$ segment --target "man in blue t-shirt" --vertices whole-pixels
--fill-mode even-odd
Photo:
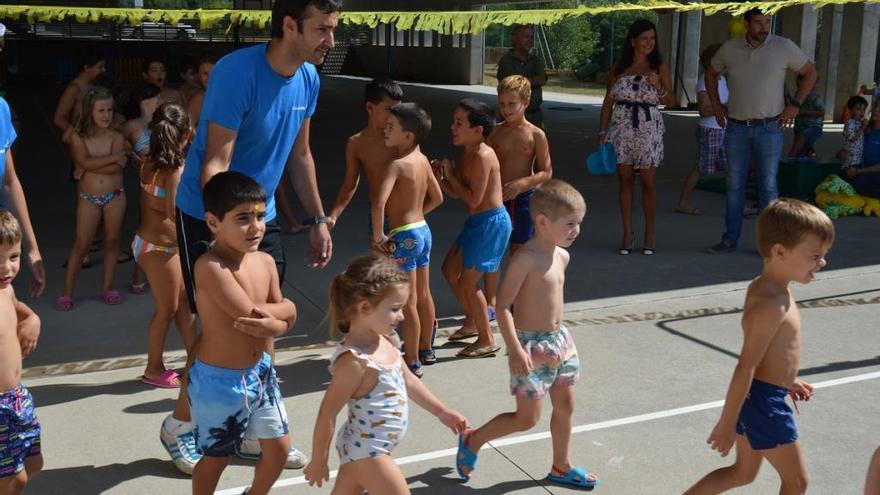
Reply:
[[[190,149],[177,193],[177,238],[184,278],[191,309],[196,312],[192,272],[195,261],[206,250],[212,236],[206,224],[202,199],[202,188],[217,172],[236,171],[255,179],[267,192],[266,232],[259,248],[275,258],[280,280],[284,281],[285,259],[276,217],[275,191],[285,170],[289,173],[303,208],[309,216],[302,223],[311,225],[309,267],[325,267],[332,254],[332,245],[316,182],[315,167],[309,144],[310,118],[315,111],[320,83],[316,67],[334,45],[333,31],[337,24],[341,4],[339,0],[276,0],[272,8],[271,41],[232,52],[219,61],[212,72],[194,140]],[[184,382],[174,412],[166,418],[160,432],[162,442],[178,469],[189,474],[201,457],[196,451]],[[246,434],[239,451],[243,457],[259,457],[259,442]],[[306,457],[292,447],[286,467],[299,468],[305,465]]]

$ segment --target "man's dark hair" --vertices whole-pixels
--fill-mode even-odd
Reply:
[[[752,8],[743,13],[743,17],[746,23],[749,23],[754,16],[758,16],[769,15],[763,11],[759,8]]]
[[[154,63],[160,63],[167,69],[168,65],[164,57],[157,55],[151,55],[144,58],[142,64],[142,73],[148,73],[150,65]]]
[[[77,54],[76,61],[78,71],[82,71],[86,67],[93,67],[101,61],[107,60],[105,54],[97,48],[93,47],[85,47]]]
[[[469,98],[465,98],[459,102],[458,106],[467,112],[468,117],[468,121],[471,127],[482,126],[484,139],[489,137],[494,129],[496,120],[494,112],[490,106],[480,101]]]
[[[391,115],[395,116],[400,123],[403,130],[414,134],[414,144],[418,145],[422,143],[429,133],[432,125],[431,119],[427,112],[415,103],[406,102],[408,103],[400,103],[391,107],[390,111]]]
[[[241,173],[233,171],[217,173],[207,182],[203,190],[203,198],[204,210],[214,215],[222,221],[225,214],[243,203],[266,203],[267,197],[265,190],[253,179]]]
[[[159,87],[153,84],[145,82],[139,82],[133,86],[124,98],[122,102],[116,102],[122,104],[122,112],[125,118],[129,120],[141,117],[141,110],[140,106],[142,101],[158,96],[161,91]]]
[[[869,106],[867,101],[864,97],[860,96],[853,96],[848,99],[846,106],[848,109],[852,110],[858,105],[863,105],[867,108]]]
[[[517,35],[521,30],[526,29],[532,29],[532,26],[527,24],[515,24],[512,29],[512,35]]]
[[[298,30],[302,33],[305,16],[305,12],[309,6],[313,6],[321,12],[327,14],[342,11],[342,4],[341,0],[276,0],[272,8],[271,27],[271,37],[280,39],[283,35],[283,22],[285,17],[290,17],[296,22]]]
[[[375,78],[366,84],[364,91],[364,97],[365,103],[370,102],[376,104],[380,103],[386,98],[399,101],[403,99],[404,96],[402,88],[394,81],[390,78],[385,76]]]

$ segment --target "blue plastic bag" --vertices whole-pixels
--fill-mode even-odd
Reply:
[[[598,149],[589,155],[587,159],[587,169],[591,174],[596,175],[613,174],[616,170],[616,156],[611,143],[607,141],[600,145]]]

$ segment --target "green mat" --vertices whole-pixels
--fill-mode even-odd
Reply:
[[[815,187],[827,176],[831,174],[839,174],[843,166],[839,163],[821,163],[804,160],[788,160],[780,162],[777,177],[777,185],[780,196],[800,199],[804,201],[813,202],[815,194]],[[697,189],[724,194],[726,190],[725,178],[721,177],[702,178],[697,185]],[[754,178],[750,178],[747,183],[746,190],[746,199],[757,199],[757,191]]]

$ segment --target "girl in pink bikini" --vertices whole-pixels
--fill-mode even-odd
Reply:
[[[196,339],[193,316],[184,289],[180,261],[178,257],[175,221],[175,195],[185,160],[184,148],[188,145],[193,135],[188,112],[177,104],[163,104],[154,113],[149,125],[150,137],[147,158],[140,171],[141,197],[141,223],[132,244],[132,250],[136,261],[143,269],[151,286],[155,309],[149,324],[147,365],[141,380],[145,383],[164,388],[175,388],[180,386],[180,378],[176,372],[166,369],[163,360],[163,351],[171,320],[175,321],[183,343],[189,353]]]
[[[124,150],[124,136],[112,128],[114,100],[107,88],[93,87],[87,91],[82,104],[82,110],[71,135],[69,145],[75,168],[74,175],[78,182],[78,195],[76,219],[76,238],[67,263],[63,294],[57,298],[54,305],[56,310],[68,311],[74,308],[73,292],[83,259],[88,252],[100,222],[103,218],[104,240],[103,301],[110,306],[122,303],[121,293],[111,288],[120,249],[120,232],[126,205],[122,172],[127,160]]]

